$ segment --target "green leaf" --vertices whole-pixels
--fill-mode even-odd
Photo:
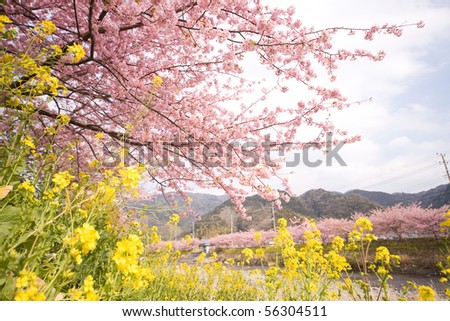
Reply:
[[[27,163],[26,165],[26,161],[25,159],[21,159],[18,164],[14,172],[14,174],[15,174],[19,175],[25,171],[26,167]]]
[[[6,300],[11,301],[9,300],[13,300],[15,291],[15,284],[14,280],[12,276],[7,276],[6,278],[4,287],[0,290],[0,300],[4,301]]]
[[[2,237],[7,234],[10,230],[20,222],[20,218],[19,214],[20,212],[20,208],[13,206],[7,206],[2,210],[0,212],[0,237]]]

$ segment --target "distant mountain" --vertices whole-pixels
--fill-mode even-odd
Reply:
[[[128,204],[128,208],[133,208],[139,210],[146,218],[146,223],[150,226],[157,226],[161,235],[164,237],[168,237],[168,229],[167,224],[169,217],[173,214],[183,214],[187,209],[187,205],[184,200],[179,195],[175,195],[173,199],[167,199],[161,194],[149,201],[145,200],[135,202]],[[224,195],[215,195],[203,193],[186,193],[192,199],[191,206],[196,213],[200,217],[211,211],[228,199],[228,196]],[[192,223],[197,220],[191,216],[180,218],[177,235],[181,235],[192,232]]]
[[[359,190],[352,190],[345,193],[347,195],[358,195],[364,197],[385,207],[393,206],[393,205],[401,203],[407,205],[415,202],[419,204],[423,207],[429,207],[438,208],[450,203],[450,184],[444,184],[446,185],[441,185],[427,191],[416,193],[395,193],[391,194],[383,192],[378,192]]]
[[[297,197],[292,197],[288,203],[282,202],[283,209],[281,211],[274,207],[274,212],[276,220],[282,217],[290,221],[301,220],[307,218],[311,218],[318,219],[328,217],[333,217],[342,218],[349,217],[355,212],[367,212],[373,209],[382,206],[359,195],[347,195],[340,193],[326,191],[322,189],[315,190],[311,190]],[[265,230],[273,227],[273,216],[271,203],[263,199],[257,195],[246,197],[244,204],[248,216],[252,217],[252,221],[244,221],[234,209],[234,205],[228,200],[212,211],[202,217],[201,221],[196,223],[196,234],[202,237],[207,237],[218,234],[230,233],[231,230],[235,231],[243,231],[251,229],[260,230]]]
[[[288,203],[282,202],[283,210],[273,209],[276,220],[282,217],[290,221],[301,220],[307,218],[319,219],[328,217],[343,218],[350,217],[354,212],[366,213],[376,208],[392,206],[399,203],[408,204],[415,202],[424,207],[430,206],[436,208],[450,203],[450,183],[419,193],[390,193],[359,190],[354,190],[343,193],[327,191],[323,189],[316,189],[308,191],[298,197],[292,197]],[[274,223],[271,203],[256,195],[247,197],[244,203],[248,216],[252,217],[251,221],[243,220],[235,210],[233,205],[226,195],[215,195],[200,193],[187,193],[192,200],[191,206],[201,218],[198,222],[192,217],[181,218],[177,234],[178,238],[191,232],[194,224],[196,236],[205,237],[221,234],[252,229],[259,230],[264,230],[272,228]],[[163,237],[167,237],[168,233],[167,221],[171,214],[175,213],[180,214],[186,211],[187,206],[182,198],[177,196],[171,201],[166,200],[160,195],[151,201],[141,201],[128,205],[140,210],[146,217],[148,226],[157,225]],[[175,202],[177,205],[170,205],[169,202]]]
[[[270,229],[273,225],[273,211],[277,220],[282,217],[288,220],[295,220],[302,219],[306,210],[300,202],[294,206],[285,206],[290,203],[283,203],[283,210],[273,209],[271,203],[263,199],[258,195],[247,197],[243,205],[246,209],[247,215],[251,217],[251,221],[244,220],[234,209],[234,205],[229,199],[225,202],[209,213],[203,216],[201,220],[195,223],[195,227],[196,235],[200,237],[208,237],[214,235],[247,230],[251,229],[260,230]]]

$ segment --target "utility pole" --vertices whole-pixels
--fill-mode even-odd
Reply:
[[[194,240],[195,236],[195,221],[193,221],[192,224],[192,237]]]
[[[274,205],[272,201],[272,212],[273,228],[276,233],[276,223],[275,214]]]
[[[442,158],[442,162],[440,161],[439,163],[444,165],[444,166],[446,173],[449,183],[450,183],[450,175],[449,170],[447,164],[449,163],[445,160],[445,156],[447,155],[440,153],[438,153],[436,154]]]
[[[233,234],[233,212],[231,212],[230,215],[230,234]]]

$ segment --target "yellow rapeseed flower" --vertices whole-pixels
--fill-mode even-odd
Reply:
[[[85,297],[87,301],[98,301],[100,297],[99,296],[95,291],[94,288],[94,284],[95,282],[92,276],[93,275],[88,275],[85,279],[83,283],[83,290]]]
[[[169,219],[169,224],[174,225],[178,225],[180,218],[178,214],[172,214]]]
[[[192,237],[190,235],[186,235],[183,239],[187,244],[190,244],[192,241]]]
[[[161,77],[157,75],[153,77],[152,82],[154,86],[154,87],[159,88],[161,85],[163,81]]]
[[[374,261],[376,262],[374,263],[380,263],[388,265],[390,262],[390,254],[389,250],[385,247],[383,246],[381,246],[376,249],[375,257]]]
[[[125,275],[133,274],[137,271],[139,258],[142,253],[143,249],[143,245],[141,241],[137,235],[131,234],[126,238],[121,240],[116,243],[116,249],[112,259],[116,264],[119,270]]]
[[[22,189],[27,191],[31,193],[35,193],[35,189],[34,185],[30,182],[28,181],[26,181],[18,185],[18,189]]]
[[[263,237],[261,232],[258,231],[254,233],[253,238],[257,243],[260,243],[262,241]]]
[[[71,119],[68,115],[64,114],[59,114],[56,119],[58,124],[65,126],[63,125],[68,125]]]
[[[19,274],[19,276],[16,281],[16,287],[17,291],[14,298],[17,301],[41,301],[45,300],[45,295],[38,290],[37,283],[37,277],[35,273],[24,269]]]
[[[0,32],[4,32],[5,27],[4,24],[9,24],[13,22],[8,18],[8,17],[4,15],[0,15]]]
[[[28,135],[23,138],[22,138],[20,142],[24,145],[27,146],[32,149],[35,149],[36,147],[31,136]]]
[[[431,287],[427,286],[419,286],[418,290],[419,300],[422,301],[434,301],[436,293],[435,292]]]
[[[150,238],[150,244],[157,244],[161,242],[161,237],[158,233],[158,228],[155,226],[154,225],[151,229]]]
[[[64,172],[60,172],[53,175],[52,182],[55,183],[56,186],[59,190],[62,189],[66,188],[70,183],[74,176],[70,175],[67,171],[62,171]]]
[[[89,163],[88,167],[90,168],[94,168],[101,162],[97,159],[95,159]]]
[[[362,233],[362,232],[367,231],[371,232],[373,229],[371,221],[369,219],[362,217],[361,217],[354,223],[353,228],[353,229],[358,231]]]
[[[104,133],[100,132],[99,131],[96,135],[95,133],[95,138],[99,140],[102,140],[100,139],[104,138]]]
[[[130,166],[128,167],[120,168],[119,173],[122,177],[123,185],[127,191],[137,187],[141,178],[141,175],[138,168],[134,166]]]
[[[84,223],[82,227],[75,229],[74,233],[77,240],[81,245],[81,250],[83,254],[86,254],[95,249],[97,240],[100,238],[99,234],[95,229],[94,227],[87,223]]]
[[[53,34],[56,30],[56,27],[53,22],[48,20],[43,20],[45,21],[40,22],[37,27],[33,28],[39,33],[43,33],[45,35],[49,35]]]
[[[341,251],[344,247],[345,243],[344,239],[338,236],[336,236],[332,241],[332,249],[337,253]]]
[[[446,220],[440,223],[441,231],[443,232],[447,229],[449,229],[450,231],[450,209],[448,212],[444,214],[444,218],[448,218]]]
[[[265,255],[264,249],[260,248],[259,248],[255,250],[255,256],[259,258],[263,258]]]
[[[248,264],[249,264],[251,259],[252,259],[254,255],[252,250],[248,248],[245,248],[241,253],[243,254],[245,258],[245,262]]]
[[[76,43],[74,43],[74,44],[68,47],[67,52],[73,54],[72,62],[75,63],[79,62],[85,55],[86,54],[84,48],[80,45]]]
[[[71,255],[76,264],[81,264],[82,260],[81,253],[78,249],[74,248],[73,247],[70,251],[70,255]]]

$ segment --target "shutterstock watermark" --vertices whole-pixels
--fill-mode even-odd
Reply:
[[[301,150],[293,151],[294,143],[275,143],[270,140],[270,135],[266,135],[262,142],[249,141],[245,142],[234,141],[229,143],[213,142],[201,142],[191,137],[185,140],[181,140],[176,137],[171,141],[152,142],[145,145],[124,145],[120,147],[116,144],[105,144],[103,149],[105,158],[109,160],[104,165],[113,167],[122,162],[126,164],[139,163],[156,167],[162,167],[170,165],[175,165],[181,167],[224,167],[239,166],[249,168],[263,164],[273,167],[279,166],[279,159],[284,157],[285,167],[296,167],[300,165],[313,168],[324,165],[328,167],[337,164],[342,167],[347,165],[339,153],[345,142],[341,141],[333,145],[332,134],[327,134],[325,140],[323,157],[312,156],[310,151],[318,149],[319,143],[313,143],[305,144]]]

